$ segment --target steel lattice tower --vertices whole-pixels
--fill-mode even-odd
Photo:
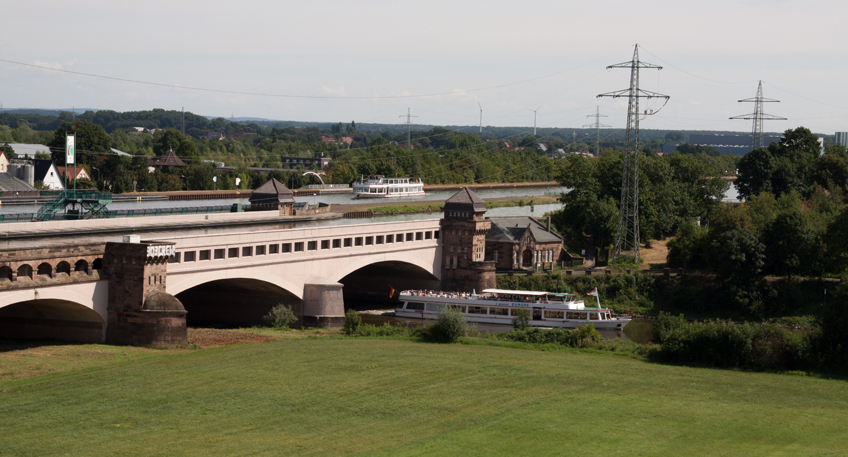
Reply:
[[[752,135],[752,151],[764,147],[763,142],[763,124],[764,120],[786,120],[786,118],[765,114],[763,108],[763,102],[779,102],[779,100],[767,99],[763,97],[762,90],[762,81],[759,82],[756,98],[751,98],[739,100],[739,102],[751,102],[755,103],[755,109],[754,113],[732,117],[729,119],[734,119],[753,120]]]
[[[631,61],[608,66],[607,69],[616,68],[629,68],[631,72],[630,88],[622,90],[598,95],[598,97],[608,97],[617,98],[628,96],[628,115],[622,179],[622,184],[619,219],[615,238],[614,257],[618,257],[627,251],[633,258],[635,264],[640,259],[639,202],[639,123],[640,119],[639,104],[639,98],[662,98],[667,101],[670,97],[659,93],[639,89],[639,69],[646,68],[662,70],[662,67],[639,61],[638,44],[634,46],[634,53]],[[647,109],[644,114],[648,114]]]
[[[605,115],[599,115],[599,105],[596,109],[596,115],[587,115],[587,117],[594,117],[596,121],[592,124],[584,125],[583,127],[593,128],[596,129],[596,152],[595,156],[599,156],[600,128],[603,127],[610,127],[609,125],[601,124],[599,119],[602,117],[608,117]]]

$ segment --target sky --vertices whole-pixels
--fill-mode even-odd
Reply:
[[[640,88],[671,96],[666,105],[659,99],[640,99],[640,110],[656,111],[639,122],[644,129],[751,131],[751,121],[727,118],[754,112],[754,104],[737,101],[754,97],[762,80],[764,97],[780,101],[766,104],[764,112],[789,119],[765,122],[765,130],[773,133],[800,126],[825,134],[848,130],[848,34],[845,26],[848,1],[715,0],[708,2],[656,1],[427,1],[385,0],[239,1],[30,1],[14,0],[3,8],[5,21],[0,30],[0,101],[4,108],[90,108],[132,111],[158,108],[189,111],[201,115],[319,122],[404,123],[409,109],[413,124],[478,126],[482,106],[482,126],[514,126],[538,127],[579,128],[592,123],[597,109],[602,123],[621,130],[626,126],[627,98],[596,98],[600,94],[629,88],[630,69],[605,69],[610,65],[631,61],[637,43],[640,61],[664,67],[639,72]]]

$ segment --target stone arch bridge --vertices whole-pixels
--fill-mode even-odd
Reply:
[[[337,325],[344,319],[343,291],[383,289],[379,294],[388,297],[389,287],[404,288],[405,275],[436,288],[440,277],[440,248],[439,219],[285,229],[256,227],[237,232],[211,229],[204,234],[166,236],[153,241],[130,237],[122,243],[85,243],[0,250],[0,337],[53,338],[80,341],[169,346],[185,344],[186,309],[212,323],[225,316],[230,322],[255,319],[257,312],[266,312],[270,304],[281,302],[293,304],[306,326]]]

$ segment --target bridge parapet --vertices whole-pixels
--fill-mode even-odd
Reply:
[[[289,291],[303,298],[302,287],[308,277],[321,277],[335,282],[348,273],[346,265],[356,266],[358,257],[397,253],[405,253],[412,257],[417,250],[435,251],[439,244],[439,219],[317,227],[282,230],[268,230],[228,234],[214,234],[174,237],[167,238],[176,244],[176,254],[171,259],[168,266],[169,277],[174,278],[174,282],[169,283],[168,291],[175,295],[196,284],[197,280],[183,281],[197,272],[209,277],[215,271],[229,271],[234,274],[239,269],[266,265],[270,267],[292,263],[302,264],[301,268],[286,275],[292,279],[301,278],[290,286]],[[321,259],[328,262],[313,262]]]
[[[94,271],[101,269],[103,256],[105,252],[105,243],[85,243],[42,246],[29,248],[17,248],[0,250],[0,289],[12,289],[32,287],[44,284],[64,273],[71,279],[76,278],[80,280],[98,280],[91,277]],[[86,273],[90,278],[82,278],[78,272]]]

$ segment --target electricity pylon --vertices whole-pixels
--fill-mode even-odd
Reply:
[[[758,149],[764,147],[763,142],[763,124],[764,120],[788,120],[785,118],[763,113],[763,102],[779,102],[779,100],[769,99],[764,98],[762,94],[762,81],[759,81],[757,94],[755,98],[751,98],[739,100],[739,102],[751,102],[755,103],[755,113],[731,117],[729,119],[753,120],[751,150]]]
[[[407,122],[406,122],[408,130],[408,140],[407,145],[408,149],[412,150],[411,137],[411,118],[415,117],[419,117],[417,116],[411,115],[411,110],[412,109],[408,108],[408,114],[399,116],[400,118],[405,117],[407,118]]]
[[[596,121],[592,124],[584,125],[584,128],[596,128],[596,156],[599,156],[600,127],[604,127],[608,128],[612,126],[601,124],[599,121],[600,117],[608,117],[605,115],[600,115],[599,112],[599,105],[596,109],[596,115],[587,115],[587,117],[594,117]]]
[[[667,102],[670,97],[659,93],[639,89],[639,69],[645,68],[662,70],[662,67],[639,61],[638,44],[636,44],[634,50],[632,61],[608,66],[607,69],[616,68],[630,68],[631,74],[630,89],[601,94],[596,97],[609,97],[613,98],[628,97],[628,115],[623,168],[620,211],[615,240],[614,259],[623,255],[632,256],[635,264],[640,261],[639,200],[639,122],[640,118],[639,105],[639,98],[663,98]],[[649,115],[646,109],[644,115]],[[652,109],[650,115],[655,113]]]

